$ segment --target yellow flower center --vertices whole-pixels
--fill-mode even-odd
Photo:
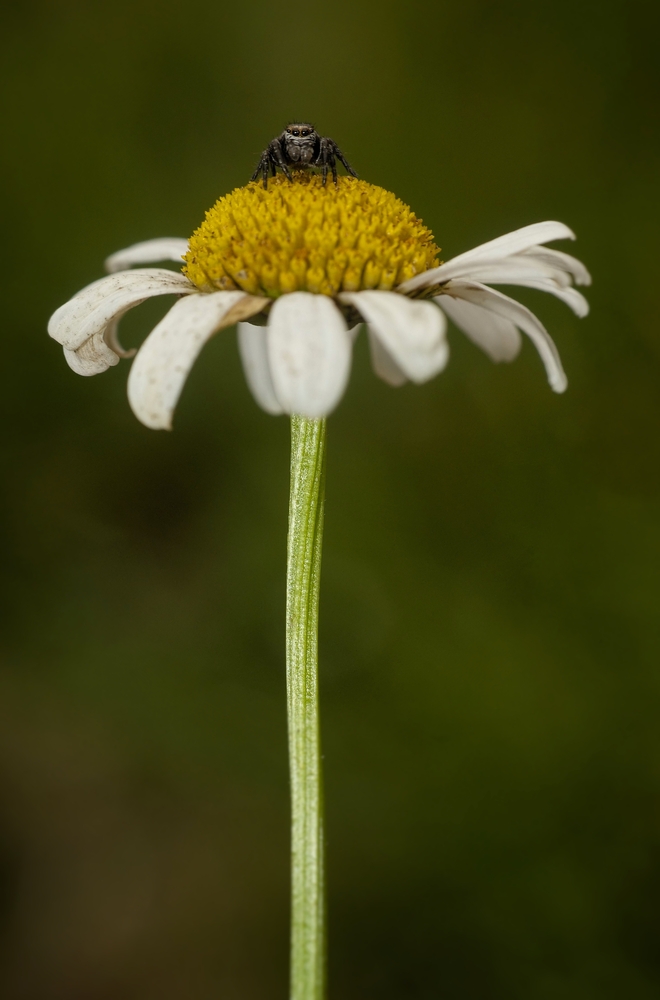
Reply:
[[[301,172],[294,174],[293,184],[280,174],[269,180],[267,189],[255,181],[219,199],[191,238],[184,271],[190,280],[202,290],[241,289],[252,294],[273,297],[298,290],[329,295],[365,289],[390,289],[418,273],[437,265],[438,250],[432,233],[399,198],[385,189],[347,176],[323,188],[320,176]]]

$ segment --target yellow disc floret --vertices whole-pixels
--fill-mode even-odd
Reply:
[[[345,177],[324,187],[320,176],[298,172],[291,183],[282,174],[270,179],[267,189],[255,181],[219,199],[190,239],[184,273],[203,291],[241,289],[252,294],[273,297],[299,290],[329,295],[365,289],[389,289],[419,273],[437,265],[438,249],[431,231],[391,192],[361,180]]]

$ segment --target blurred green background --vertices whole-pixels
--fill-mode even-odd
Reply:
[[[660,343],[657,314],[660,137],[654,57],[660,27],[659,6],[634,0],[309,2],[230,4],[225,2],[13,0],[2,13],[1,245],[3,290],[2,489],[3,560],[0,703],[0,993],[9,1000],[254,1000],[287,996],[288,822],[283,645],[288,422],[260,412],[246,390],[232,331],[207,347],[185,388],[172,435],[145,430],[124,399],[128,362],[92,380],[74,376],[44,329],[50,312],[101,272],[104,256],[143,238],[191,233],[215,198],[247,180],[264,145],[292,117],[309,118],[338,141],[362,177],[396,191],[432,228],[446,258],[511,229],[547,218],[564,220],[578,232],[576,251],[594,273],[590,318],[580,321],[548,296],[518,294],[542,316],[559,345],[571,385],[563,398],[552,394],[531,344],[513,366],[495,366],[455,330],[447,372],[425,386],[392,390],[373,377],[360,341],[348,394],[330,421],[321,639],[322,703],[327,781],[331,999],[647,1000],[660,990],[660,433]],[[164,299],[135,310],[124,323],[124,340],[137,345],[168,306]]]

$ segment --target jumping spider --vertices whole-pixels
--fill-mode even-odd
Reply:
[[[262,154],[251,180],[255,180],[261,172],[263,179],[263,187],[267,188],[269,167],[274,177],[278,166],[291,182],[292,178],[289,167],[306,168],[312,166],[321,166],[324,187],[326,183],[328,168],[330,168],[335,185],[337,184],[336,158],[340,160],[348,173],[357,178],[357,173],[350,165],[337,145],[331,138],[319,136],[311,123],[290,123],[280,136],[273,139]]]

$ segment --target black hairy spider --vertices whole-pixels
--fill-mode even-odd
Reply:
[[[357,172],[352,168],[335,142],[331,138],[319,136],[311,123],[290,123],[279,137],[274,138],[263,152],[251,180],[253,181],[262,173],[264,188],[267,188],[269,167],[274,177],[279,167],[288,179],[292,180],[289,167],[306,168],[312,166],[321,166],[324,187],[326,183],[328,168],[330,168],[335,185],[337,184],[336,158],[340,160],[348,173],[357,178]]]

